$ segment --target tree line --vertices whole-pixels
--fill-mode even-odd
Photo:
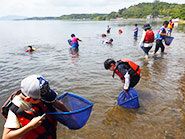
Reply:
[[[163,2],[154,2],[152,3],[140,3],[136,5],[132,6],[128,7],[130,8],[124,8],[117,11],[119,12],[112,12],[109,14],[77,14],[65,15],[58,17],[58,19],[65,20],[75,19],[94,20],[107,20],[119,18],[125,18],[123,19],[132,18],[145,18],[149,15],[154,18],[159,17],[180,18],[179,19],[185,20],[185,4],[178,4],[172,3],[174,4]]]

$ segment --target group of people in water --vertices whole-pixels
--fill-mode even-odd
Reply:
[[[63,103],[57,100],[57,95],[58,95],[55,91],[50,88],[49,83],[43,76],[34,74],[27,77],[21,81],[21,87],[11,95],[9,99],[5,103],[2,107],[2,113],[6,120],[4,127],[3,139],[20,138],[30,139],[43,138],[56,138],[56,125],[57,121],[53,119],[50,115],[44,115],[48,109],[51,111],[56,111],[55,108],[65,112],[70,112]],[[114,78],[115,72],[119,76],[121,80],[124,84],[123,89],[126,91],[136,86],[140,79],[140,75],[141,71],[140,67],[132,61],[127,59],[121,59],[117,61],[111,58],[107,58],[104,63],[104,68],[113,72],[112,77]],[[154,34],[151,28],[150,24],[145,24],[143,27],[143,34],[140,42],[140,46],[144,52],[146,60],[148,58],[148,53],[152,47],[155,39]],[[165,28],[168,27],[169,23],[168,21],[164,21],[163,26],[159,30],[156,37],[156,45],[154,53],[155,55],[160,47],[162,54],[164,51],[164,46],[162,41],[168,34]],[[74,36],[76,35],[71,34],[71,39],[67,41],[72,47],[72,49],[78,49],[79,46],[78,41],[82,41],[78,38]],[[134,30],[134,37],[137,37],[138,33],[138,28],[136,23]],[[28,46],[28,50],[25,52],[31,52],[36,50],[32,46]],[[107,28],[107,33],[109,34],[111,29],[108,25]],[[170,28],[169,32],[171,36],[172,28]],[[110,43],[106,42],[107,45],[113,42],[113,38]],[[102,34],[102,37],[106,37],[106,34]]]
[[[164,21],[162,25],[157,33],[156,38],[150,24],[144,24],[143,28],[142,26],[143,31],[141,39],[139,43],[139,45],[141,48],[143,50],[145,59],[148,60],[149,52],[151,49],[155,40],[156,40],[156,44],[155,49],[153,53],[155,55],[159,49],[160,47],[161,49],[161,53],[164,53],[165,47],[163,43],[163,39],[164,40],[166,36],[171,36],[171,33],[174,26],[174,24],[171,19],[170,21]],[[137,39],[138,35],[138,26],[139,25],[135,24],[134,31],[134,39]],[[113,40],[112,38],[107,38],[107,40],[103,41],[105,45],[106,44],[112,44]],[[108,29],[107,34],[111,33],[110,32],[110,28],[111,27],[107,26]],[[118,32],[120,34],[122,34],[123,32],[120,28]],[[105,38],[106,36],[106,34],[102,34],[102,38]],[[168,28],[167,32],[166,29],[166,28]]]
[[[174,24],[170,19],[170,23],[169,21],[164,21],[162,26],[160,28],[158,32],[157,33],[156,38],[155,38],[153,30],[151,28],[150,24],[145,24],[143,27],[143,32],[140,43],[139,44],[139,45],[142,49],[144,51],[145,59],[148,60],[149,51],[150,51],[153,45],[155,39],[156,41],[155,49],[153,53],[155,55],[159,49],[159,48],[161,49],[161,53],[164,53],[165,47],[164,43],[163,45],[163,39],[164,41],[166,36],[171,36],[172,29],[173,29]],[[166,30],[167,26],[168,28],[168,33]]]

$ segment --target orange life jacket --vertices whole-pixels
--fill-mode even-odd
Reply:
[[[144,39],[144,43],[150,43],[154,42],[154,32],[152,30],[148,30],[147,32],[146,30],[146,34]]]
[[[122,34],[123,32],[120,28],[119,30],[119,34]]]
[[[168,24],[168,28],[173,29],[174,24],[175,23],[171,22]]]
[[[10,110],[15,113],[17,117],[19,120],[21,127],[23,127],[29,123],[34,117],[40,116],[44,113],[46,112],[47,108],[42,101],[41,103],[40,103],[36,105],[34,104],[31,109],[27,110],[24,110],[16,106],[12,101],[13,97],[19,93],[20,93],[21,90],[20,89],[13,93],[12,94],[9,98],[4,104],[1,109],[2,109],[1,113],[5,118],[6,120],[8,113],[9,109]],[[57,121],[52,118],[51,116],[47,115],[46,114],[46,118],[41,125],[41,126],[35,128],[28,132],[22,139],[38,139],[42,138],[47,139],[55,139],[56,137],[56,129]]]
[[[112,76],[113,78],[115,73],[123,80],[124,80],[124,75],[121,74],[117,69],[118,65],[124,63],[128,63],[131,69],[128,69],[128,70],[130,73],[132,77],[132,74],[136,73],[138,76],[140,74],[141,70],[138,65],[131,61],[127,59],[120,59],[121,62],[118,61],[117,67],[115,69]]]

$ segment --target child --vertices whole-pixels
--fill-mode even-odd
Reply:
[[[120,59],[120,60],[116,62],[112,59],[108,59],[104,62],[104,66],[106,70],[114,71],[113,72],[112,78],[113,77],[114,79],[114,74],[116,73],[120,78],[124,84],[124,85],[123,89],[127,90],[131,87],[133,87],[139,82],[140,78],[140,71],[141,71],[138,65],[137,65],[133,62],[129,60],[125,59]]]
[[[120,35],[124,32],[120,29],[119,28],[118,32]]]
[[[171,36],[172,31],[174,27],[174,22],[171,21],[173,20],[170,20],[168,26],[168,35]]]
[[[146,24],[141,28],[145,29],[143,30],[143,34],[140,42],[139,45],[143,50],[144,51],[145,59],[148,60],[148,53],[152,47],[153,46],[154,38],[154,33],[151,28],[150,24]]]
[[[134,37],[137,38],[138,34],[138,29],[137,24],[135,24],[134,31]]]
[[[72,34],[71,35],[71,43],[72,49],[78,49],[79,45],[78,41],[83,41],[78,38],[74,36],[76,35]]]
[[[60,101],[56,100],[57,95],[58,94],[51,89],[50,89],[48,81],[45,80],[42,76],[38,75],[31,75],[21,81],[21,89],[17,90],[14,94],[11,95],[11,99],[10,103],[9,107],[7,107],[9,103],[8,103],[2,107],[2,113],[5,118],[7,118],[4,126],[3,139],[10,138],[30,138],[34,139],[39,138],[56,138],[56,120],[52,119],[52,117],[48,115],[44,116],[43,114],[45,113],[47,109],[51,109],[49,110],[54,111],[56,110],[51,106],[55,106],[58,109],[68,112],[68,110]]]
[[[35,51],[35,48],[31,47],[33,46],[28,46],[28,49],[24,52],[30,52]]]
[[[111,38],[112,39],[107,39],[102,43],[107,44],[108,44],[112,45],[113,39]]]
[[[167,28],[169,22],[168,21],[164,21],[162,28],[161,26],[157,34],[156,41],[156,45],[155,49],[153,53],[155,56],[156,52],[160,49],[158,48],[161,48],[161,53],[164,53],[165,48],[162,41],[163,40],[165,39],[165,36],[167,36],[166,29],[164,28]]]
[[[104,38],[106,37],[106,34],[103,34],[101,35],[103,39]]]
[[[110,31],[111,29],[108,24],[106,31],[107,31],[107,34],[110,34]]]

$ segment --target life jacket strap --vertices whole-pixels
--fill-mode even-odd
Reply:
[[[138,66],[136,70],[136,73],[138,71],[140,67]]]
[[[12,106],[9,107],[9,111],[10,109],[15,115],[19,115],[25,117],[25,118],[30,120],[33,119],[34,116],[27,113],[21,108],[20,108],[17,106],[16,106],[12,101],[10,105]]]
[[[117,65],[113,72],[112,77],[114,78],[116,70],[117,70],[118,66],[118,65],[121,63],[117,62]]]
[[[123,61],[119,60],[118,62],[117,60],[117,65],[113,72],[112,76],[114,79],[114,76],[116,72],[116,70],[117,70],[119,65],[125,63]],[[121,80],[125,79],[123,78],[125,77],[120,77]]]

